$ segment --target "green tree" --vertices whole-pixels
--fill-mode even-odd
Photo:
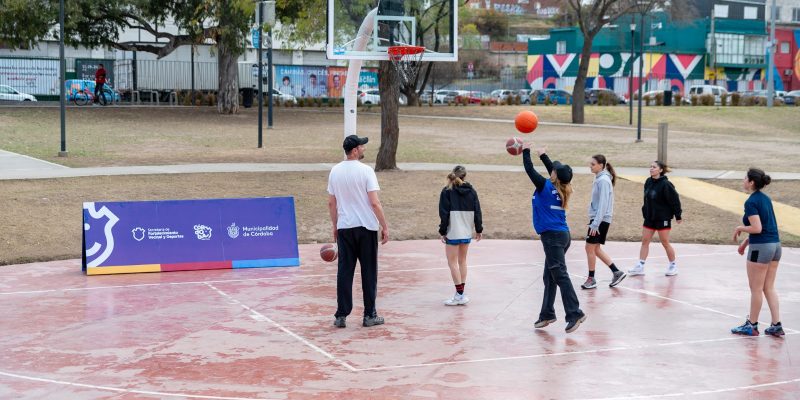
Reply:
[[[238,79],[237,58],[244,52],[243,43],[254,18],[255,3],[251,0],[66,0],[65,5],[66,12],[64,41],[67,45],[94,48],[103,46],[120,50],[149,52],[160,58],[167,56],[178,47],[211,40],[217,46],[219,69],[219,84],[218,109],[220,113],[236,113],[238,109]],[[0,0],[0,35],[6,43],[16,48],[22,48],[55,35],[58,20],[59,0]],[[141,29],[154,35],[162,44],[120,42],[120,33],[127,29]],[[164,32],[161,28],[167,20],[175,21],[180,33]]]

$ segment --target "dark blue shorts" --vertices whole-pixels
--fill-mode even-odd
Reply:
[[[449,245],[471,244],[471,239],[456,239],[454,240],[446,239],[446,244]]]

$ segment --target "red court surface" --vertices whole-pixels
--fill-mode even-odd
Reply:
[[[567,261],[587,320],[574,334],[565,333],[560,297],[556,303],[559,322],[537,331],[533,327],[541,304],[543,251],[540,242],[486,240],[472,245],[467,291],[472,301],[467,306],[447,307],[441,303],[453,290],[441,243],[434,241],[391,242],[381,248],[378,308],[387,325],[365,328],[360,326],[361,292],[355,289],[356,306],[345,330],[333,327],[336,267],[319,261],[318,245],[301,245],[301,268],[204,271],[87,277],[81,274],[78,260],[0,267],[0,399],[131,399],[186,398],[219,399],[389,399],[596,399],[621,398],[800,399],[800,310],[800,249],[784,249],[778,280],[783,322],[788,334],[784,338],[732,336],[729,329],[743,322],[749,303],[744,261],[733,246],[677,245],[680,275],[664,277],[666,262],[662,247],[653,244],[647,276],[626,278],[618,288],[608,288],[609,270],[598,267],[599,287],[592,291],[579,290],[586,269],[582,242],[574,242]],[[620,266],[630,267],[638,254],[638,243],[610,243],[606,250]],[[769,314],[765,302],[760,321],[769,325]]]

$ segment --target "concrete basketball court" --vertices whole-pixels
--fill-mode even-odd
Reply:
[[[580,290],[586,267],[582,242],[574,242],[568,254],[568,266],[587,320],[575,333],[565,334],[560,298],[555,301],[559,322],[539,331],[533,328],[541,302],[543,252],[539,240],[517,241],[486,240],[472,245],[467,290],[472,302],[465,306],[445,307],[441,302],[454,291],[439,241],[391,242],[380,249],[378,309],[387,324],[369,328],[360,327],[361,293],[357,274],[354,293],[355,308],[344,330],[333,327],[336,266],[319,260],[317,244],[300,245],[302,265],[298,268],[201,271],[88,277],[81,273],[79,259],[4,267],[0,291],[0,398],[29,399],[148,399],[171,398],[218,399],[398,398],[409,399],[522,399],[545,398],[572,399],[649,398],[797,399],[800,394],[799,336],[800,296],[794,286],[800,279],[800,249],[785,248],[777,282],[786,337],[736,337],[728,330],[743,322],[750,302],[743,257],[731,246],[676,244],[680,275],[665,278],[666,259],[660,245],[653,245],[645,277],[628,277],[615,289],[607,287],[611,273],[598,265],[599,288],[589,291]],[[605,249],[626,270],[637,259],[639,243],[610,243]],[[768,325],[769,313],[765,302],[760,320]]]

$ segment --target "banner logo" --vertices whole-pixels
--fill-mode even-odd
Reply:
[[[133,238],[137,241],[141,241],[144,239],[145,235],[145,231],[142,227],[137,227],[132,230],[132,232]]]
[[[232,239],[236,239],[239,235],[239,227],[234,223],[232,223],[227,229],[228,236]]]
[[[112,229],[119,220],[119,218],[104,206],[100,210],[96,210],[95,203],[84,203],[84,208],[88,213],[92,220],[99,220],[106,218],[103,229],[105,244],[95,242],[86,250],[87,264],[88,267],[95,267],[100,265],[110,257],[114,249],[114,239]],[[88,223],[84,223],[84,230],[87,231],[93,226]],[[100,252],[100,255],[95,258],[91,261],[87,259],[94,256]]]
[[[199,225],[194,225],[194,232],[197,237],[197,239],[202,240],[210,240],[212,236],[212,228],[209,227],[201,224],[197,224]]]

